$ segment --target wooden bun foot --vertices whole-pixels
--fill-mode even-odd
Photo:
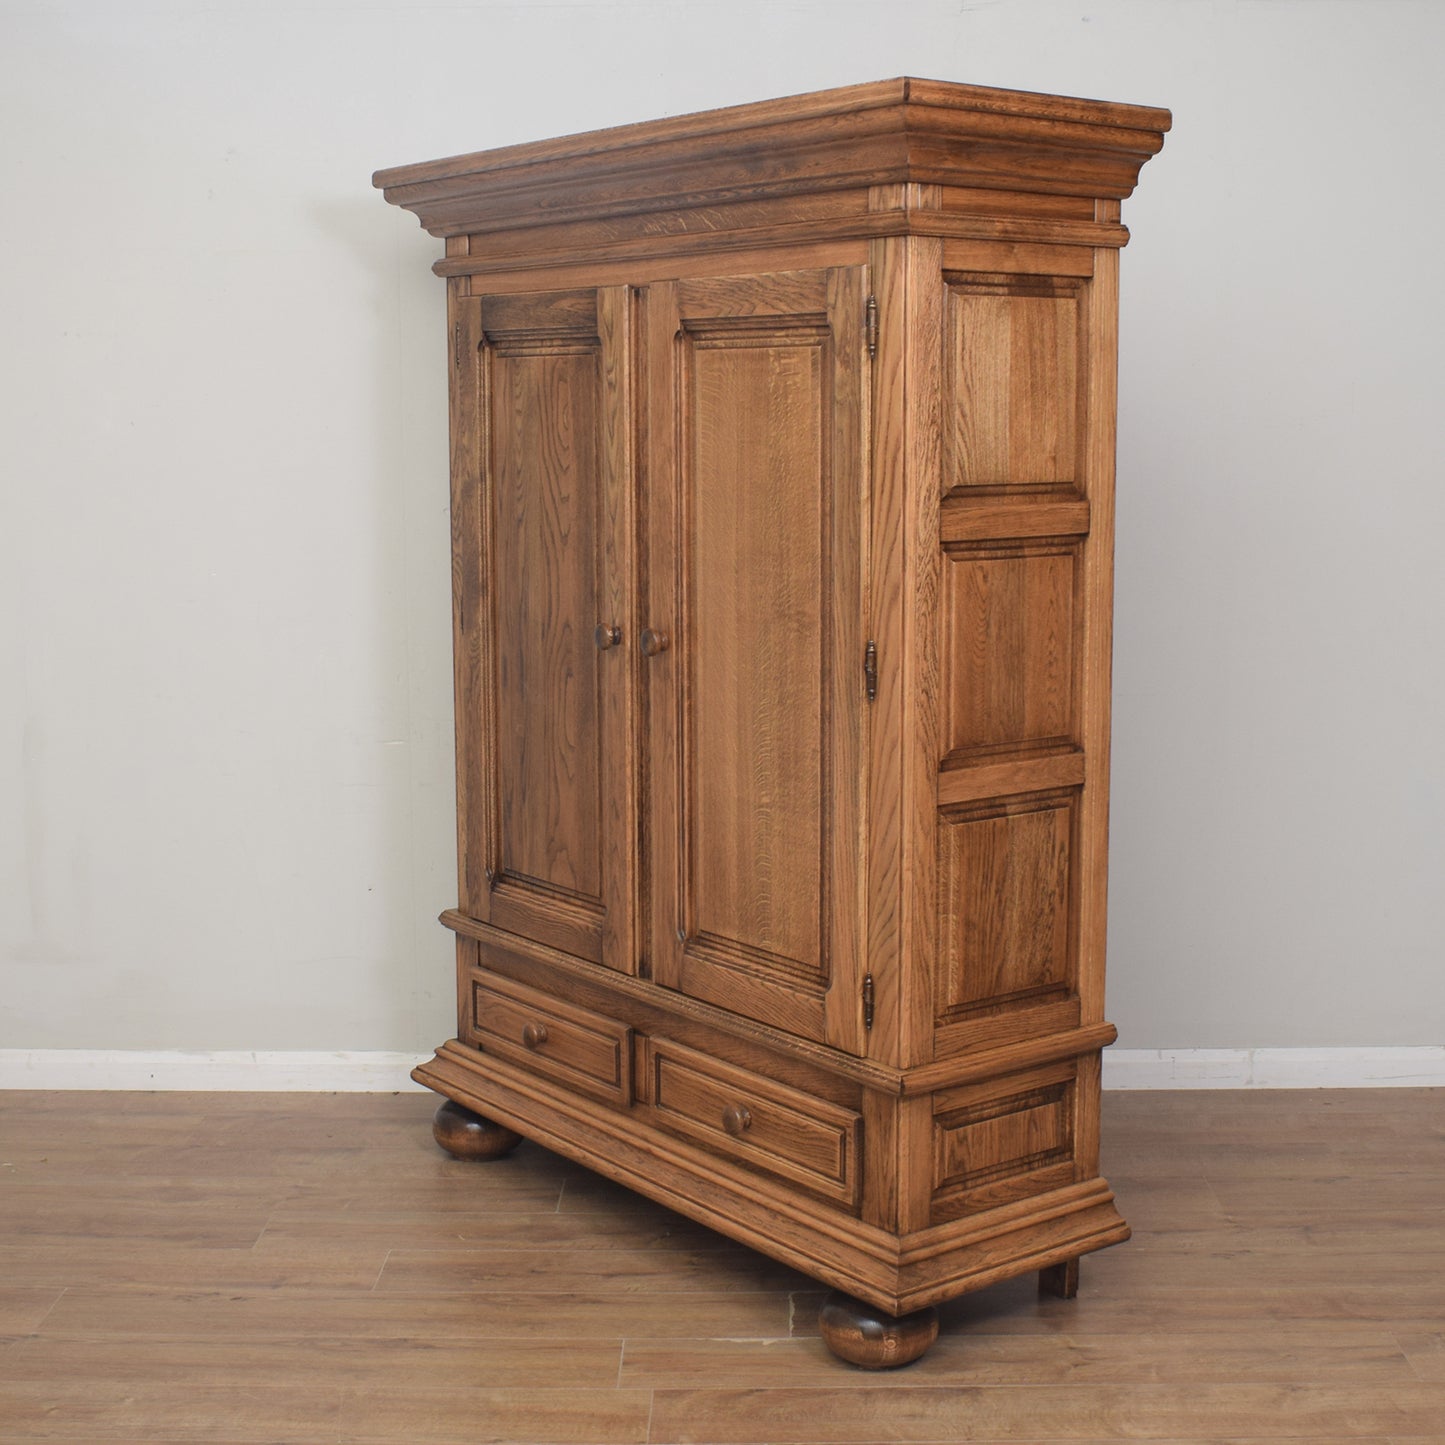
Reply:
[[[897,1318],[840,1291],[833,1291],[820,1308],[819,1321],[822,1337],[829,1350],[844,1361],[865,1369],[889,1369],[905,1365],[921,1357],[936,1339],[939,1329],[937,1311],[930,1307]]]
[[[440,1147],[457,1159],[469,1161],[482,1161],[498,1159],[510,1153],[520,1141],[521,1135],[448,1099],[436,1111],[433,1122],[433,1134]]]

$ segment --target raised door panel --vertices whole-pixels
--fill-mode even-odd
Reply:
[[[1080,297],[1083,284],[1074,278],[963,275],[947,277],[944,393],[955,401],[947,410],[944,431],[944,488],[1060,487],[1072,484],[1078,475],[1080,455]]]
[[[1075,821],[1074,793],[1064,792],[941,812],[939,823],[940,950],[936,996],[937,1021],[941,1026],[984,1012],[1067,993],[1072,984],[1070,871]]]
[[[861,843],[862,612],[861,521],[865,495],[863,392],[865,291],[861,268],[688,282],[652,289],[653,353],[673,358],[654,382],[649,619],[670,641],[648,668],[652,728],[654,873],[652,969],[658,982],[803,1035],[852,1046],[857,1030]]]
[[[478,560],[471,626],[475,631],[476,688],[459,701],[459,746],[468,757],[468,849],[467,911],[507,930],[626,971],[634,968],[634,835],[631,649],[622,645],[631,626],[631,476],[628,371],[629,300],[624,290],[484,297],[467,307],[467,351],[475,353]]]
[[[1076,569],[1077,545],[1067,539],[1007,544],[973,544],[948,547],[943,571],[946,686],[943,739],[946,761],[984,753],[1073,743],[1075,734],[1073,695]]]

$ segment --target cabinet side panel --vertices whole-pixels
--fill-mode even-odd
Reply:
[[[1080,943],[1080,988],[1083,1022],[1103,1020],[1106,926],[1111,710],[1112,628],[1114,562],[1119,252],[1098,252],[1095,277],[1088,294],[1086,311],[1090,362],[1085,393],[1087,405],[1087,444],[1084,455],[1083,489],[1089,500],[1092,522],[1083,550],[1081,665],[1079,669],[1081,728],[1089,772],[1082,800],[1079,881]],[[1118,202],[1099,202],[1101,219],[1118,219]]]
[[[450,493],[458,879],[459,902],[465,913],[489,919],[488,879],[490,814],[484,758],[487,694],[483,681],[485,670],[485,581],[482,565],[482,514],[480,370],[480,310],[478,302],[463,294],[457,281],[448,285],[450,412]]]
[[[943,369],[950,382],[945,404],[942,684],[944,700],[937,826],[940,937],[933,977],[934,1023],[941,1055],[1078,1024],[1086,840],[1099,734],[1087,725],[1084,681],[1090,607],[1096,605],[1094,534],[1101,521],[1088,488],[1094,431],[1091,338],[1096,281],[1060,276],[944,271],[939,278],[948,320],[943,333]]]

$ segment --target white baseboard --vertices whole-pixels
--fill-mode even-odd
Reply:
[[[306,1092],[394,1092],[420,1089],[408,1078],[411,1068],[430,1055],[383,1052],[211,1051],[121,1051],[0,1049],[0,1089]],[[1105,1050],[1103,1087],[1117,1090],[1445,1087],[1445,1047],[1398,1047],[1394,1048]]]
[[[0,1089],[309,1092],[388,1092],[420,1090],[409,1078],[410,1070],[430,1055],[387,1052],[34,1050],[0,1049]]]
[[[1109,1090],[1370,1088],[1383,1087],[1445,1087],[1445,1047],[1413,1047],[1205,1049],[1139,1050],[1111,1048],[1103,1054],[1103,1087]]]

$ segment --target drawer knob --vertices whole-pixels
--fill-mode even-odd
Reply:
[[[726,1132],[735,1137],[739,1137],[750,1128],[752,1121],[751,1112],[743,1105],[730,1105],[724,1109],[722,1116],[722,1123]]]
[[[530,1050],[537,1050],[547,1042],[548,1032],[545,1025],[533,1022],[529,1022],[524,1025],[521,1034],[522,1043]]]
[[[641,649],[644,656],[651,657],[658,655],[667,649],[669,645],[669,639],[666,633],[649,627],[643,629],[640,639]]]
[[[608,650],[620,644],[621,640],[621,630],[620,626],[599,623],[594,630],[594,641],[599,650]]]

